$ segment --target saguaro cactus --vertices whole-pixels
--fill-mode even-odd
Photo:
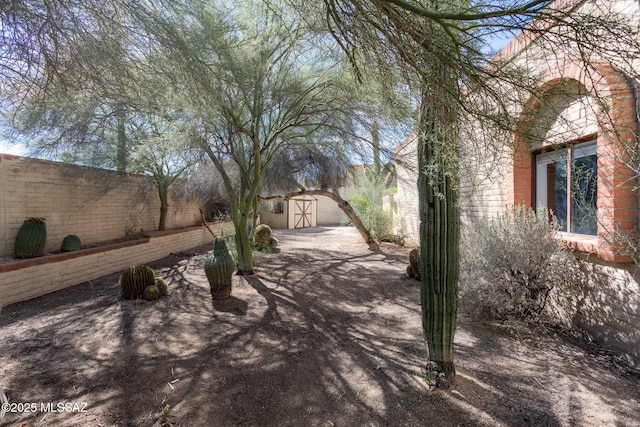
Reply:
[[[439,93],[433,93],[433,85],[425,84],[423,91],[418,144],[418,161],[419,171],[418,180],[420,223],[420,258],[421,294],[423,329],[430,353],[426,367],[426,378],[431,388],[449,389],[454,385],[455,375],[453,344],[456,325],[459,264],[459,210],[457,182],[457,156],[458,144],[455,129],[457,113],[455,101]],[[446,70],[440,69],[442,81],[447,82]],[[455,92],[455,79],[452,83],[451,93]]]
[[[23,223],[19,229],[15,241],[15,258],[31,258],[41,256],[43,255],[46,238],[46,227],[44,218],[28,217]]]
[[[213,299],[225,299],[230,297],[232,288],[232,277],[235,267],[235,263],[226,245],[226,242],[221,238],[214,239],[213,255],[205,261],[204,269],[210,285],[211,294]]]

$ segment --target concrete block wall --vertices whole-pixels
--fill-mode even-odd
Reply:
[[[214,238],[204,226],[200,226],[165,232],[153,232],[140,239],[66,253],[56,254],[25,260],[19,260],[8,263],[0,264],[0,307],[26,300],[124,270],[133,265],[147,263],[167,256],[173,253],[212,243]],[[228,233],[233,226],[229,223],[209,225],[215,232],[221,234],[221,228]]]
[[[109,241],[132,234],[157,230],[160,212],[160,202],[155,188],[148,177],[36,159],[0,154],[0,258],[13,257],[16,233],[26,217],[46,217],[47,233],[45,253],[59,250],[62,239],[69,234],[79,235],[83,246]],[[172,193],[166,229],[172,229],[191,226],[199,222],[199,204]]]

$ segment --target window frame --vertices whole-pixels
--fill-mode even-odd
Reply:
[[[598,206],[597,194],[599,169],[598,165],[598,135],[589,135],[579,139],[565,142],[561,144],[554,144],[532,152],[533,162],[533,200],[536,213],[541,205],[548,209],[549,187],[547,180],[548,173],[541,173],[542,169],[564,157],[566,178],[566,206],[564,207],[566,219],[565,229],[558,231],[568,237],[572,236],[590,238],[598,238]],[[596,155],[596,187],[595,191],[596,203],[596,222],[593,234],[587,234],[572,231],[573,225],[573,210],[574,201],[572,185],[574,181],[573,170],[575,160]],[[581,150],[581,156],[577,157],[573,154]],[[539,200],[547,198],[544,204]]]
[[[271,213],[276,214],[284,214],[284,201],[282,200],[275,200],[271,202],[271,210],[270,208]]]

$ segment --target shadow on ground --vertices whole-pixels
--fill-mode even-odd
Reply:
[[[27,422],[31,425],[98,425],[143,426],[159,425],[162,409],[169,404],[171,424],[187,426],[315,426],[536,425],[630,425],[640,418],[638,376],[626,369],[612,369],[611,364],[561,335],[511,334],[499,327],[461,321],[457,337],[458,386],[452,393],[427,392],[421,375],[427,354],[421,331],[418,283],[403,276],[408,250],[390,246],[371,252],[352,228],[320,228],[313,230],[276,232],[281,251],[261,257],[257,276],[235,278],[232,298],[212,302],[203,268],[207,247],[186,256],[176,255],[151,265],[169,282],[170,294],[154,303],[119,300],[116,275],[5,308],[1,315],[0,382],[14,402],[87,402],[86,412],[6,414],[9,423]]]

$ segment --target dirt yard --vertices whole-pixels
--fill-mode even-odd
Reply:
[[[408,250],[390,245],[371,252],[352,228],[320,228],[301,231],[278,231],[279,251],[258,257],[258,276],[235,279],[231,299],[212,302],[203,266],[207,253],[177,254],[151,264],[169,283],[169,295],[155,302],[120,300],[117,274],[2,309],[0,316],[0,385],[14,404],[12,409],[31,412],[5,414],[5,424],[23,426],[161,426],[163,409],[170,406],[166,425],[181,426],[564,426],[640,426],[640,374],[588,342],[548,328],[526,333],[497,325],[472,323],[461,318],[456,336],[458,380],[454,392],[428,392],[422,377],[427,354],[421,331],[418,283],[404,276]]]

